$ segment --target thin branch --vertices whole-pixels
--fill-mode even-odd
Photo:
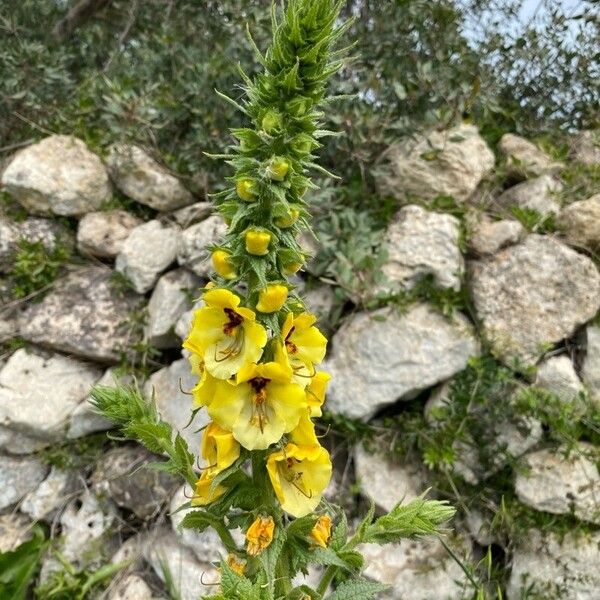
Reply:
[[[69,11],[66,16],[55,25],[52,32],[53,36],[60,42],[64,41],[70,37],[77,28],[87,21],[99,10],[109,4],[113,0],[79,0]]]

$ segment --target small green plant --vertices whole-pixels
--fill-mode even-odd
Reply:
[[[41,561],[48,547],[48,542],[46,538],[46,533],[41,525],[34,525],[31,532],[33,537],[10,552],[0,553],[0,598],[8,600],[26,600],[30,597],[28,593],[31,586],[41,567]]]
[[[543,234],[554,233],[557,229],[555,214],[541,215],[540,213],[533,209],[524,208],[515,206],[511,208],[511,213],[529,232]]]
[[[117,573],[130,564],[128,563],[107,564],[95,569],[87,569],[79,570],[58,552],[53,553],[63,568],[52,573],[46,582],[35,588],[34,593],[36,600],[88,600],[92,598],[99,597],[100,593]]]
[[[33,242],[23,239],[17,243],[17,250],[13,266],[9,276],[12,284],[12,293],[15,298],[22,298],[44,289],[51,285],[59,275],[62,268],[70,256],[68,249],[58,241],[53,249],[49,249],[40,241]]]
[[[50,446],[42,450],[38,453],[39,459],[49,465],[62,469],[81,469],[95,465],[105,452],[110,444],[104,433],[96,433],[72,440]]]

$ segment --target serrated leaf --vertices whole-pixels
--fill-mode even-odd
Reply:
[[[326,600],[370,600],[377,597],[375,596],[387,589],[387,586],[377,583],[371,582],[364,580],[349,580],[339,585],[335,591],[326,598]]]

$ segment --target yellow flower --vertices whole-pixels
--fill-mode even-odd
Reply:
[[[225,381],[218,381],[211,401],[207,405],[208,412],[212,419],[228,430],[232,431],[234,437],[241,445],[250,450],[266,449],[269,445],[280,440],[283,434],[292,431],[297,425],[303,412],[307,410],[306,397],[302,388],[291,382],[291,373],[288,366],[273,362],[258,364],[252,363],[246,365],[239,370],[237,377],[237,386]]]
[[[232,553],[229,553],[227,557],[226,562],[230,569],[239,575],[243,575],[246,569],[247,561],[243,559]]]
[[[234,438],[232,433],[220,427],[217,423],[212,422],[208,424],[203,433],[201,445],[201,454],[211,468],[215,468],[221,471],[229,467],[236,461],[240,454],[240,445]]]
[[[326,353],[327,340],[315,325],[316,317],[308,313],[302,313],[296,316],[290,312],[286,317],[282,330],[283,346],[280,344],[276,349],[276,357],[280,360],[288,360],[294,374],[294,380],[305,388],[315,375],[315,365],[322,361]]]
[[[255,314],[252,310],[239,306],[240,298],[228,290],[216,288],[205,293],[203,297],[206,306],[196,311],[191,331],[183,346],[201,357],[209,374],[219,379],[228,379],[238,372],[242,365],[259,360],[267,340],[267,334],[264,328],[255,321]]]
[[[230,253],[224,250],[215,250],[212,254],[212,261],[213,267],[217,274],[226,279],[234,279],[237,277],[237,273],[230,260]]]
[[[302,517],[311,512],[318,506],[323,492],[327,486],[331,477],[332,467],[328,452],[320,446],[299,446],[289,442],[284,448],[269,455],[267,462],[267,468],[272,485],[283,510],[296,517]]]
[[[246,533],[246,538],[248,543],[247,548],[248,555],[257,556],[269,546],[273,540],[275,525],[273,518],[271,516],[265,517],[260,516],[256,519],[249,528]]]
[[[226,489],[224,486],[218,485],[213,489],[213,483],[214,479],[219,472],[218,468],[207,468],[202,473],[196,483],[194,495],[192,496],[191,503],[194,506],[204,506],[213,502],[225,493]]]
[[[275,156],[271,158],[267,167],[266,174],[270,179],[277,181],[283,181],[288,173],[290,167],[290,163],[284,158]]]
[[[331,538],[332,520],[328,515],[321,515],[318,519],[310,533],[311,540],[321,547],[326,548]]]
[[[268,254],[269,250],[269,245],[271,241],[271,234],[265,231],[252,229],[246,232],[245,241],[246,251],[250,254],[260,256]]]
[[[286,286],[279,284],[268,285],[268,286],[259,292],[259,300],[256,306],[257,310],[264,313],[270,313],[279,311],[283,307],[288,295],[288,289]]]
[[[255,201],[257,196],[256,185],[255,181],[249,178],[244,178],[236,180],[236,191],[239,197],[243,200],[249,202]]]
[[[306,393],[309,411],[311,417],[322,417],[322,407],[324,403],[328,383],[331,377],[328,373],[321,371],[317,371],[306,389]]]
[[[275,219],[274,223],[278,227],[283,228],[287,228],[292,226],[298,219],[300,215],[300,211],[292,207],[289,212],[286,216]]]

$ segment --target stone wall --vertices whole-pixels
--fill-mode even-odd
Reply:
[[[79,567],[105,562],[133,561],[111,584],[107,598],[147,599],[160,596],[165,563],[170,567],[183,600],[212,592],[220,546],[214,534],[178,530],[183,514],[175,511],[190,494],[168,475],[138,468],[152,457],[134,444],[114,443],[91,464],[48,464],[57,448],[80,448],[111,426],[91,411],[87,403],[91,386],[128,378],[122,366],[141,359],[147,395],[153,394],[162,417],[181,430],[193,450],[198,450],[203,414],[188,428],[190,398],[184,393],[195,384],[179,348],[189,326],[194,300],[211,271],[206,246],[215,243],[226,229],[225,223],[142,148],[119,144],[102,160],[76,138],[53,135],[20,151],[5,164],[1,180],[8,199],[26,212],[0,211],[0,273],[7,275],[1,286],[0,343],[0,527],[3,552],[26,539],[33,520],[52,523],[64,557]],[[409,305],[380,302],[377,310],[348,310],[332,337],[326,368],[333,376],[328,399],[329,411],[344,418],[378,424],[382,414],[396,414],[417,397],[427,412],[451,400],[448,383],[482,353],[490,353],[520,376],[524,385],[546,389],[568,406],[584,398],[600,403],[600,328],[594,320],[600,308],[600,275],[596,253],[600,243],[600,193],[575,201],[564,197],[561,175],[565,167],[526,139],[506,133],[494,153],[472,125],[461,126],[396,144],[386,151],[378,179],[380,194],[397,198],[398,210],[381,239],[387,258],[374,298],[411,298]],[[592,532],[583,542],[539,531],[526,542],[505,543],[507,599],[516,600],[531,582],[568,598],[597,598],[600,592],[595,566],[600,555],[592,526],[600,524],[600,480],[597,449],[584,441],[571,448],[546,446],[541,423],[524,417],[517,423],[499,423],[492,441],[515,461],[514,492],[522,504],[542,513],[565,515],[590,525]],[[436,541],[415,541],[392,548],[366,547],[367,575],[391,585],[388,597],[404,600],[460,598],[472,592],[462,570]],[[338,500],[356,482],[382,511],[427,489],[431,476],[420,458],[392,458],[356,446],[336,474],[329,497]],[[10,273],[22,239],[40,243],[50,251],[59,243],[76,250],[59,278],[38,293],[22,299],[11,298]],[[464,513],[450,542],[466,561],[475,561],[495,541],[484,518],[477,510]],[[425,278],[439,291],[466,292],[471,310],[444,315],[426,296],[410,296]],[[458,480],[473,486],[486,478],[470,448],[460,447],[451,473]],[[312,282],[308,297],[327,331],[334,295],[329,284]],[[599,169],[598,151],[589,132],[574,139],[571,160]],[[530,232],[515,215],[551,216],[554,228]],[[451,197],[463,218],[435,208],[439,196]],[[506,183],[501,190],[484,185],[502,171]],[[49,557],[42,568],[43,580],[60,566]],[[112,208],[114,195],[128,200]]]

